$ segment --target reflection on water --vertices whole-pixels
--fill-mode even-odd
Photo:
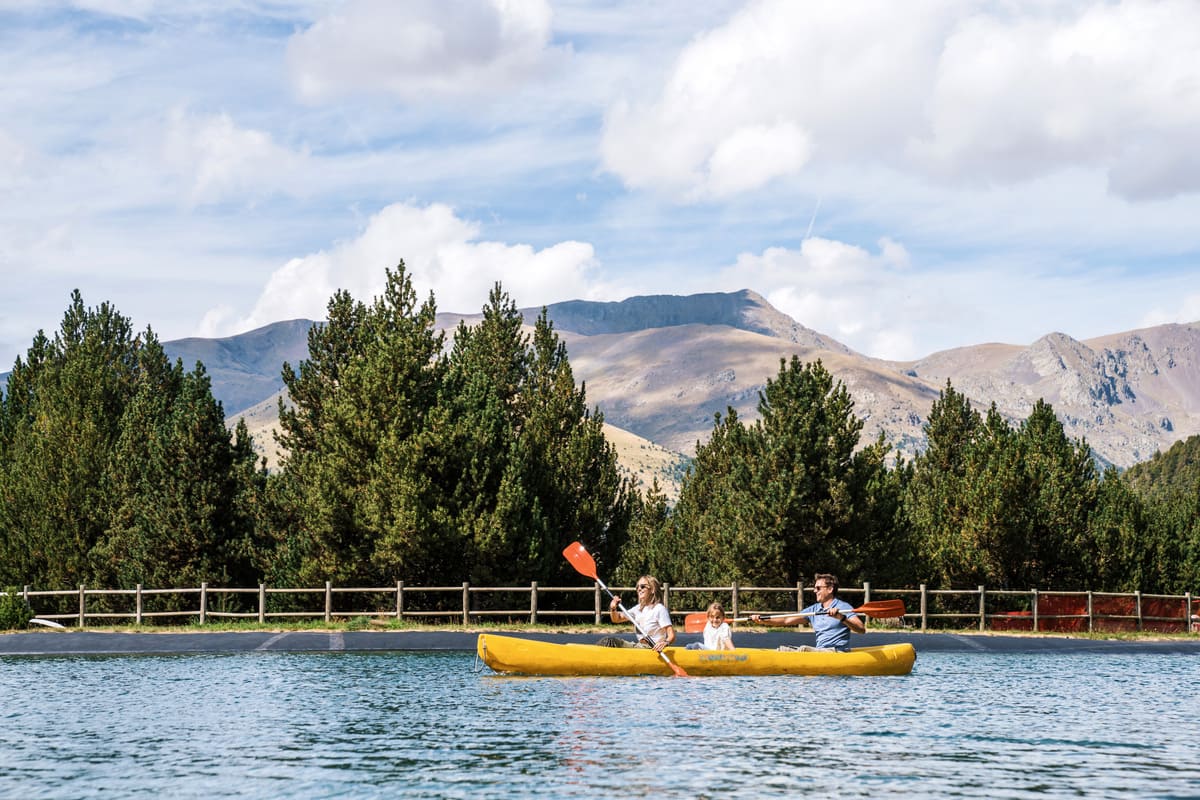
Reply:
[[[557,678],[513,678],[473,672],[471,653],[255,654],[86,658],[0,658],[0,797],[56,798],[121,797],[578,797],[613,796],[706,797],[793,795],[872,797],[884,794],[961,797],[1200,797],[1200,741],[1195,720],[1200,703],[1200,666],[1188,655],[922,653],[912,675],[903,677]]]

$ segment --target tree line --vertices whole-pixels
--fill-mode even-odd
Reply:
[[[1193,473],[1171,478],[1172,491],[1150,491],[1165,482],[1099,470],[1085,441],[1068,439],[1049,405],[1039,401],[1028,418],[1013,424],[992,407],[982,414],[948,382],[929,412],[926,450],[906,462],[881,439],[860,447],[861,422],[847,389],[818,362],[784,361],[761,393],[757,419],[746,423],[731,409],[715,416],[711,437],[699,445],[673,508],[656,482],[642,492],[621,472],[598,410],[587,407],[585,386],[576,384],[565,348],[544,309],[528,333],[514,300],[496,284],[474,327],[461,322],[450,341],[435,328],[435,298],[419,299],[402,261],[369,305],[340,290],[329,300],[327,321],[310,329],[307,359],[281,370],[289,401],[280,405],[281,467],[270,473],[257,458],[244,423],[229,431],[203,365],[172,364],[151,328],[140,333],[108,303],[89,309],[76,291],[53,339],[39,331],[25,357],[17,359],[0,403],[0,585],[68,586],[289,585],[390,585],[399,578],[413,584],[566,585],[580,580],[559,553],[572,540],[584,541],[612,581],[627,582],[648,571],[676,585],[790,585],[832,571],[846,583],[1075,589],[1182,593],[1200,586],[1200,479]]]

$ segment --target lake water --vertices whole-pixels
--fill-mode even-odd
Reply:
[[[201,656],[72,657],[0,657],[0,798],[439,797],[825,797],[1200,798],[1200,659],[1193,655],[1121,653],[923,653],[910,676],[874,678],[528,678],[496,676],[462,652],[318,654],[260,653]]]

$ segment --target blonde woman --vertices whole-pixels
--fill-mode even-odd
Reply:
[[[632,609],[627,609],[629,616],[622,613],[620,595],[613,595],[610,605],[610,619],[614,624],[632,620],[640,632],[636,643],[614,637],[606,637],[598,643],[608,646],[653,648],[657,653],[674,643],[676,636],[667,607],[663,604],[661,585],[655,577],[643,574],[636,582],[637,603]]]

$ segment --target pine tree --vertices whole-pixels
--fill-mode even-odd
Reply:
[[[230,537],[247,536],[248,524],[229,509],[243,489],[235,466],[235,451],[202,365],[191,373],[170,365],[152,329],[134,337],[130,321],[106,303],[89,310],[76,290],[53,341],[39,331],[25,361],[18,359],[0,414],[0,571],[9,581],[57,587],[102,583],[171,585],[222,574],[228,555],[223,545]]]
[[[1085,584],[1086,578],[1083,568],[1091,544],[1088,539],[1088,517],[1095,504],[1098,476],[1090,449],[1084,440],[1070,441],[1050,405],[1039,399],[1030,415],[1020,426],[1018,437],[1025,480],[1025,506],[1031,510],[1026,542],[1028,573],[1020,577],[1028,586],[1079,588]]]
[[[298,373],[285,363],[282,376],[293,406],[280,405],[281,446],[287,451],[275,495],[297,503],[294,518],[297,526],[280,545],[300,582],[312,584],[327,580],[342,584],[375,582],[391,577],[391,567],[426,568],[425,555],[435,549],[426,537],[438,524],[437,509],[423,508],[424,480],[419,470],[422,436],[444,369],[443,336],[435,331],[436,308],[432,296],[420,306],[402,261],[395,270],[387,270],[385,289],[369,308],[340,290],[328,303],[328,321],[309,330],[309,358],[300,364]]]
[[[760,393],[759,421],[744,427],[731,409],[724,421],[718,416],[709,443],[697,447],[697,458],[685,480],[676,513],[681,544],[705,560],[696,570],[700,579],[792,585],[817,571],[846,571],[865,563],[864,541],[876,532],[862,528],[871,525],[876,512],[862,493],[876,481],[887,449],[880,441],[857,457],[855,453],[863,423],[853,414],[853,403],[844,385],[835,381],[820,361],[807,365],[794,356],[789,362],[781,360],[780,371]]]
[[[905,516],[911,525],[917,545],[918,577],[946,588],[960,578],[967,559],[963,540],[969,451],[982,425],[982,419],[966,397],[960,393],[948,382],[932,406],[924,430],[927,441],[926,449],[914,459],[911,479],[905,493]]]
[[[758,571],[758,565],[783,563],[782,542],[766,533],[765,521],[758,517],[761,505],[751,497],[757,478],[756,450],[753,436],[731,406],[725,415],[715,414],[713,431],[707,442],[698,443],[695,457],[682,483],[679,500],[672,516],[672,524],[664,531],[669,537],[661,550],[666,566],[658,577],[672,582],[693,585],[713,585],[735,581],[743,582]],[[642,573],[643,556],[629,545],[621,557],[622,573],[634,577]]]
[[[0,558],[5,582],[69,587],[92,579],[88,555],[108,527],[104,512],[109,503],[106,471],[108,456],[119,434],[119,421],[136,374],[136,352],[141,343],[133,336],[131,323],[107,303],[94,310],[86,308],[78,291],[74,291],[59,330],[51,342],[39,332],[28,354],[28,364],[18,361],[13,371],[5,428],[9,431],[0,481],[4,499],[0,506],[0,528],[4,528],[6,550]]]

